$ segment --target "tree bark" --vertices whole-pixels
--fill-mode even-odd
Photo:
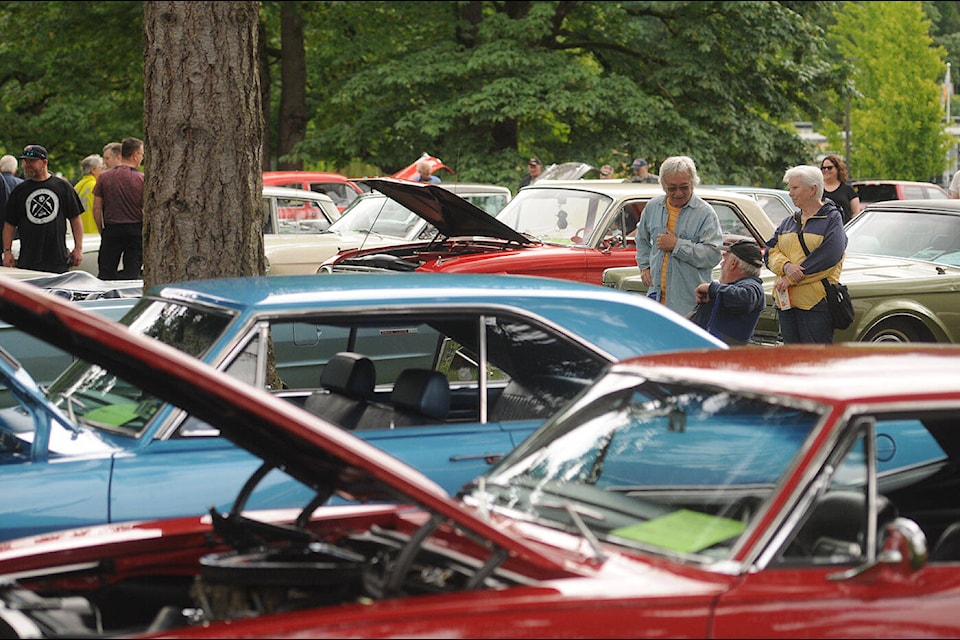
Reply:
[[[253,1],[221,2],[150,1],[144,3],[144,122],[145,140],[144,247],[144,287],[184,280],[230,276],[261,275],[265,273],[262,225],[262,144],[264,132],[258,64],[258,3]]]
[[[279,167],[283,170],[298,170],[303,168],[302,158],[290,157],[296,145],[304,139],[306,132],[307,119],[306,108],[306,58],[304,42],[304,24],[299,2],[286,1],[281,3],[281,77],[282,81],[280,102],[278,154],[280,158]]]

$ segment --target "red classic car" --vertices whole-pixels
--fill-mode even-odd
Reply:
[[[58,532],[0,543],[0,633],[7,637],[590,637],[957,637],[960,483],[958,346],[815,345],[678,352],[620,362],[454,499],[419,473],[352,435],[278,398],[233,379],[172,348],[103,324],[104,320],[26,284],[4,279],[0,281],[0,318],[112,371],[210,425],[263,460],[226,514],[213,509],[203,517],[124,523]],[[295,511],[247,512],[244,504],[265,476],[280,469],[314,490],[316,496]],[[320,507],[332,495],[345,500],[340,505]]]
[[[438,158],[425,153],[422,156],[412,163],[392,174],[391,177],[395,179],[410,180],[419,173],[417,165],[424,160],[428,162],[431,168],[432,174],[442,179],[455,175],[453,169],[446,165]],[[443,171],[443,175],[439,174]]]
[[[264,186],[277,186],[293,188],[322,193],[331,197],[338,208],[341,212],[363,192],[363,188],[351,179],[339,173],[307,171],[265,171],[262,178]]]
[[[607,180],[539,181],[521,190],[494,218],[435,185],[380,179],[361,180],[424,218],[438,229],[438,235],[428,241],[367,249],[343,251],[321,263],[319,272],[408,271],[465,273],[504,273],[534,275],[601,284],[605,269],[636,265],[635,230],[643,208],[650,199],[663,193],[659,185],[616,182]],[[752,238],[761,244],[774,233],[774,226],[759,204],[752,198],[731,191],[697,188],[696,193],[715,207],[725,235]]]

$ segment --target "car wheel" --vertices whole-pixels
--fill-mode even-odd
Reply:
[[[932,339],[924,329],[915,322],[903,319],[893,319],[881,323],[872,328],[865,336],[862,341],[880,343],[902,343],[932,341]]]

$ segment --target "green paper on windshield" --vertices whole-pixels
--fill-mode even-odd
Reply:
[[[84,414],[84,418],[98,423],[114,426],[121,426],[134,419],[139,417],[137,403],[109,405],[98,408]]]
[[[663,517],[610,531],[611,534],[680,552],[698,552],[726,539],[739,535],[745,529],[745,524],[737,520],[713,516],[695,511],[681,509]]]

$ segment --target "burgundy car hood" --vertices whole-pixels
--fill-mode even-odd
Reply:
[[[372,178],[358,181],[382,193],[417,214],[435,227],[446,237],[478,236],[501,239],[524,245],[537,243],[521,234],[470,202],[434,183],[421,183],[382,178]]]
[[[69,353],[107,369],[150,394],[172,403],[217,427],[226,438],[309,486],[323,488],[359,502],[392,501],[418,504],[543,567],[555,567],[555,563],[520,540],[514,538],[477,517],[471,509],[447,496],[443,489],[416,470],[349,433],[277,397],[243,383],[170,346],[130,332],[125,326],[96,315],[35,286],[0,276],[0,319]]]

